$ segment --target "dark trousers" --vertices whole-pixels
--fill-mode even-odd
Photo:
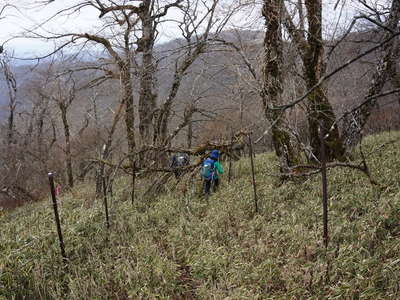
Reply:
[[[215,193],[218,187],[220,182],[218,177],[215,179],[208,179],[210,180],[205,179],[203,182],[203,189],[205,194],[210,194],[211,185],[213,185],[213,190]]]
[[[178,170],[176,168],[173,172],[175,176],[176,179],[179,179],[180,178],[182,174],[182,170]]]

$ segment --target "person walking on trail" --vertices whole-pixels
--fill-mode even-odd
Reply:
[[[189,165],[189,157],[187,154],[183,153],[177,153],[179,154],[174,154],[172,157],[170,167],[172,169],[176,179],[178,179],[183,175],[184,171],[185,170],[182,170],[183,167]]]
[[[211,186],[213,186],[214,193],[216,191],[220,183],[219,176],[224,173],[222,166],[219,161],[220,154],[219,150],[213,150],[210,154],[208,158],[204,160],[202,165],[201,174],[203,178],[203,188],[205,195],[209,195],[211,190]]]

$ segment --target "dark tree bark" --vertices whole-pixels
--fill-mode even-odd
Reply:
[[[336,117],[332,107],[327,98],[325,89],[321,86],[308,96],[309,107],[308,118],[309,135],[310,143],[313,152],[316,157],[320,159],[320,154],[321,145],[318,133],[319,123],[323,124],[328,135],[326,139],[326,158],[329,162],[335,159],[343,160],[344,150],[343,143],[339,133],[339,130],[335,123]],[[324,51],[322,39],[322,0],[305,0],[308,17],[308,46],[305,50],[303,61],[304,68],[304,72],[306,76],[306,88],[310,89],[317,84],[325,72],[325,64],[323,60]]]
[[[133,154],[135,150],[135,139],[134,116],[134,109],[133,94],[130,69],[130,64],[127,60],[127,63],[121,66],[121,80],[123,88],[122,89],[122,97],[121,101],[125,106],[125,119],[126,131],[127,135],[128,149],[130,163],[133,167],[134,159]]]
[[[263,15],[266,21],[266,31],[264,41],[264,50],[263,73],[262,84],[263,88],[262,93],[262,98],[265,116],[268,121],[272,124],[271,133],[272,131],[272,140],[275,152],[280,162],[280,168],[282,173],[288,173],[290,167],[298,163],[297,154],[291,143],[289,132],[284,129],[284,112],[270,109],[271,105],[281,105],[283,88],[283,76],[282,72],[283,58],[281,21],[283,0],[264,0]]]
[[[65,144],[66,166],[66,172],[67,174],[68,186],[73,189],[74,183],[73,169],[72,162],[72,156],[70,140],[70,133],[69,124],[67,116],[68,106],[61,102],[59,102],[59,109],[60,109],[63,126],[64,135],[65,139]]]
[[[152,0],[144,0],[141,6],[142,10],[139,16],[141,20],[142,24],[141,28],[142,36],[138,41],[138,45],[137,52],[142,52],[142,63],[140,69],[139,109],[139,131],[141,138],[141,143],[144,145],[151,145],[153,117],[156,107],[157,94],[154,91],[155,72],[156,70],[153,54],[153,50],[155,39],[155,33],[156,27],[154,21]]]
[[[322,0],[306,0],[305,5],[307,13],[307,20],[308,26],[307,37],[305,37],[303,31],[295,27],[293,22],[286,9],[284,23],[288,31],[292,38],[297,44],[303,64],[303,71],[307,89],[311,89],[318,83],[325,73],[325,63],[323,59],[324,52],[322,36]],[[308,95],[308,113],[307,115],[310,145],[313,153],[316,158],[320,158],[320,151],[321,147],[318,135],[318,128],[321,121],[327,131],[326,143],[326,158],[329,162],[335,159],[342,160],[345,153],[342,139],[335,121],[336,117],[332,107],[326,96],[326,90],[321,84]]]

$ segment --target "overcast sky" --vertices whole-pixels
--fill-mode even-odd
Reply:
[[[32,56],[32,53],[39,54],[43,54],[53,48],[53,44],[49,43],[45,43],[36,39],[28,39],[21,37],[21,33],[25,31],[36,27],[47,20],[57,12],[65,8],[67,4],[72,5],[83,1],[81,0],[56,0],[45,6],[34,4],[31,3],[38,3],[49,2],[44,0],[20,0],[16,1],[0,0],[0,8],[6,3],[17,3],[18,7],[8,7],[3,13],[0,22],[0,41],[1,45],[12,37],[18,37],[6,43],[6,48],[11,49],[15,51],[16,56],[23,57]],[[95,32],[102,24],[97,11],[88,7],[75,14],[74,17],[67,15],[59,15],[53,20],[46,24],[46,29],[57,33],[68,32]],[[338,0],[323,0],[324,8],[324,22],[325,28],[332,32],[335,28],[334,24],[340,19],[340,24],[339,29],[345,27],[350,21],[355,12],[355,1],[345,1],[341,0],[345,5],[342,10],[340,4],[335,11],[332,7]],[[260,10],[257,8],[250,12],[248,11],[235,18],[232,23],[236,25],[247,25],[249,29],[259,29],[262,23],[259,14]],[[159,42],[164,42],[174,38],[178,37],[178,31],[171,26],[162,25]]]

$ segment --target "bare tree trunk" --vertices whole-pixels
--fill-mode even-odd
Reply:
[[[133,154],[135,150],[135,140],[134,117],[134,111],[133,94],[130,69],[130,64],[128,61],[124,66],[120,67],[121,71],[122,93],[122,97],[121,101],[125,106],[125,122],[127,135],[129,160],[132,167],[133,167],[134,159]]]
[[[193,11],[197,12],[197,4],[192,7],[188,6],[184,12],[185,18],[184,16],[185,21],[182,25],[181,29],[186,41],[185,54],[181,60],[177,59],[175,63],[175,70],[173,80],[167,98],[161,106],[157,114],[156,124],[154,129],[155,133],[154,141],[159,145],[166,145],[171,142],[168,133],[168,129],[173,101],[175,100],[186,72],[193,63],[205,50],[211,29],[216,21],[214,17],[219,0],[210,1],[210,5],[207,9],[207,18],[203,17],[198,23],[195,22],[195,18],[192,18]],[[196,32],[198,30],[190,28],[201,28],[200,24],[205,26],[204,32],[200,35]],[[216,33],[223,28],[224,27],[219,27]]]
[[[102,146],[100,143],[101,139],[101,135],[100,131],[98,114],[97,105],[97,97],[95,96],[91,98],[93,105],[93,113],[96,129],[96,147],[99,159],[103,158],[102,157]],[[95,197],[96,199],[102,196],[102,186],[103,166],[100,164],[96,166],[95,173],[95,182],[96,186],[95,193]]]
[[[383,50],[383,56],[380,61],[374,74],[373,75],[371,83],[367,93],[363,99],[372,99],[345,118],[343,127],[344,129],[345,143],[347,150],[351,150],[356,145],[360,142],[362,135],[362,131],[366,124],[373,109],[376,107],[377,99],[371,96],[377,95],[381,92],[389,77],[396,78],[392,75],[396,64],[395,59],[397,46],[396,40],[394,39],[384,45]],[[384,39],[390,38],[399,28],[398,24],[400,20],[400,0],[392,0],[391,10],[387,21],[385,25],[387,31],[384,35]]]
[[[42,97],[42,98],[39,105],[39,111],[37,114],[36,124],[37,128],[37,139],[36,137],[38,156],[39,158],[42,166],[43,172],[47,172],[48,171],[47,167],[48,157],[48,149],[44,149],[45,145],[45,143],[43,137],[43,129],[45,122],[45,117],[47,113],[47,109],[48,107],[46,98]],[[34,117],[34,113],[32,117]]]
[[[113,141],[113,137],[115,132],[123,110],[124,103],[122,102],[121,102],[114,117],[111,128],[109,130],[106,142],[102,147],[100,157],[102,161],[106,161],[110,158],[111,154],[111,149]],[[106,178],[105,173],[105,164],[103,163],[99,163],[99,165],[96,170],[96,198],[100,196],[102,191],[103,183],[104,178]],[[107,181],[107,185],[109,184]]]
[[[184,71],[176,70],[172,86],[168,97],[162,106],[159,113],[158,128],[157,127],[158,133],[158,143],[163,145],[166,140],[168,131],[169,116],[170,117],[172,102],[173,100],[176,96],[178,92],[180,86]]]
[[[70,134],[69,123],[67,117],[67,107],[62,103],[60,103],[59,106],[61,113],[61,114],[63,125],[64,134],[66,146],[65,150],[66,160],[66,169],[68,182],[68,186],[73,189],[74,183],[73,170],[72,161],[72,157],[70,141]]]
[[[299,13],[299,27],[300,31],[305,32],[305,26],[304,17],[303,2],[302,0],[298,0],[297,4],[297,8]]]
[[[296,152],[291,143],[289,134],[284,128],[284,112],[269,109],[271,105],[277,105],[281,104],[282,88],[283,79],[282,70],[283,58],[282,45],[281,16],[283,0],[264,0],[263,15],[266,21],[266,31],[264,41],[264,52],[263,81],[262,79],[263,89],[262,96],[265,115],[267,119],[272,125],[272,139],[274,148],[280,162],[280,168],[282,173],[287,173],[290,166],[296,165],[298,160]]]
[[[8,128],[7,141],[8,145],[12,144],[14,141],[14,118],[16,105],[16,102],[12,101],[10,101],[9,106],[9,111],[8,124]]]
[[[171,142],[171,140],[167,138],[168,132],[168,127],[170,118],[172,103],[176,96],[178,92],[183,76],[184,70],[186,70],[189,64],[181,69],[176,69],[171,89],[168,97],[161,107],[158,113],[157,118],[157,126],[155,129],[156,133],[155,136],[155,140],[158,145],[162,145],[167,146],[167,144]],[[159,152],[157,155],[158,165],[168,165],[168,158],[166,152]]]
[[[320,121],[324,124],[326,132],[328,132],[328,136],[326,140],[326,157],[328,161],[336,159],[343,160],[344,152],[343,142],[340,136],[338,128],[335,123],[336,117],[332,107],[326,96],[325,89],[320,86],[311,93],[308,98],[309,105],[308,107],[309,111],[307,117],[308,121],[310,145],[315,156],[320,159],[320,154],[321,145],[318,133],[318,129]],[[319,82],[325,71],[325,64],[323,60],[324,49],[322,42],[322,0],[306,0],[305,2],[308,15],[308,46],[304,54],[303,61],[304,72],[306,76],[306,83],[307,89],[310,89]]]
[[[141,138],[142,145],[148,145],[151,143],[151,139],[153,115],[156,108],[156,102],[157,96],[153,90],[155,72],[155,68],[153,56],[154,38],[154,31],[155,31],[152,13],[151,1],[145,0],[142,4],[142,11],[139,15],[142,22],[142,36],[138,41],[138,47],[137,52],[142,52],[142,64],[140,72],[139,108],[139,131]]]
[[[397,61],[400,57],[400,41],[398,40],[397,39],[393,53],[394,54],[394,58],[393,63],[390,64],[389,77],[390,75],[392,85],[396,88],[400,88],[400,74],[398,71],[397,64],[394,62]],[[399,99],[399,104],[400,102],[400,97]]]
[[[182,80],[186,71],[204,50],[206,44],[205,39],[197,42],[198,43],[192,53],[190,50],[186,55],[181,65],[176,65],[174,77],[168,96],[166,100],[161,107],[159,111],[156,130],[157,132],[157,139],[159,145],[165,144],[168,140],[168,124],[170,119],[171,109],[172,104],[177,95],[182,82]]]
[[[400,88],[400,73],[398,72],[397,65],[396,63],[392,63],[390,67],[389,74],[389,75],[391,78],[391,82],[394,88]],[[400,56],[400,43],[397,39],[396,43],[395,48],[393,52],[395,54],[394,58],[394,62],[398,60]],[[400,105],[400,98],[399,96],[398,101],[399,107]]]
[[[14,75],[11,71],[8,62],[4,59],[0,59],[0,65],[3,70],[4,75],[7,86],[9,98],[9,104],[8,102],[9,112],[7,126],[8,131],[7,134],[7,144],[10,145],[14,142],[14,127],[15,127],[14,123],[15,113],[17,101],[16,95],[17,91],[17,84]]]
[[[322,0],[305,0],[305,5],[307,13],[307,21],[308,23],[307,40],[302,29],[296,28],[290,15],[284,6],[285,12],[284,24],[286,28],[298,47],[303,64],[303,71],[306,83],[306,86],[309,90],[319,82],[325,71],[325,64],[323,58],[324,51],[322,39]],[[335,122],[336,118],[334,111],[326,96],[325,89],[321,86],[313,90],[308,97],[308,113],[307,117],[309,130],[309,139],[313,155],[318,158],[320,157],[320,142],[318,138],[318,126],[321,120],[329,134],[326,140],[326,158],[330,161],[336,159],[343,160],[345,151],[342,140]],[[300,17],[303,17],[302,6],[299,6],[300,12]]]
[[[156,145],[163,146],[167,146],[171,141],[168,132],[168,127],[170,119],[172,105],[177,95],[183,79],[184,75],[187,70],[203,51],[205,46],[205,39],[197,42],[195,49],[193,51],[189,50],[187,51],[186,55],[181,64],[177,61],[176,63],[173,81],[170,88],[169,93],[167,98],[158,111],[154,131],[154,140]],[[165,152],[159,152],[157,155],[158,164],[162,165],[166,165],[168,161],[167,156]],[[185,127],[188,124],[187,119],[184,123]],[[177,134],[173,134],[174,137]],[[193,112],[191,110],[191,115]]]
[[[193,127],[192,120],[190,120],[188,125],[187,138],[187,146],[189,150],[192,146],[193,132]]]

